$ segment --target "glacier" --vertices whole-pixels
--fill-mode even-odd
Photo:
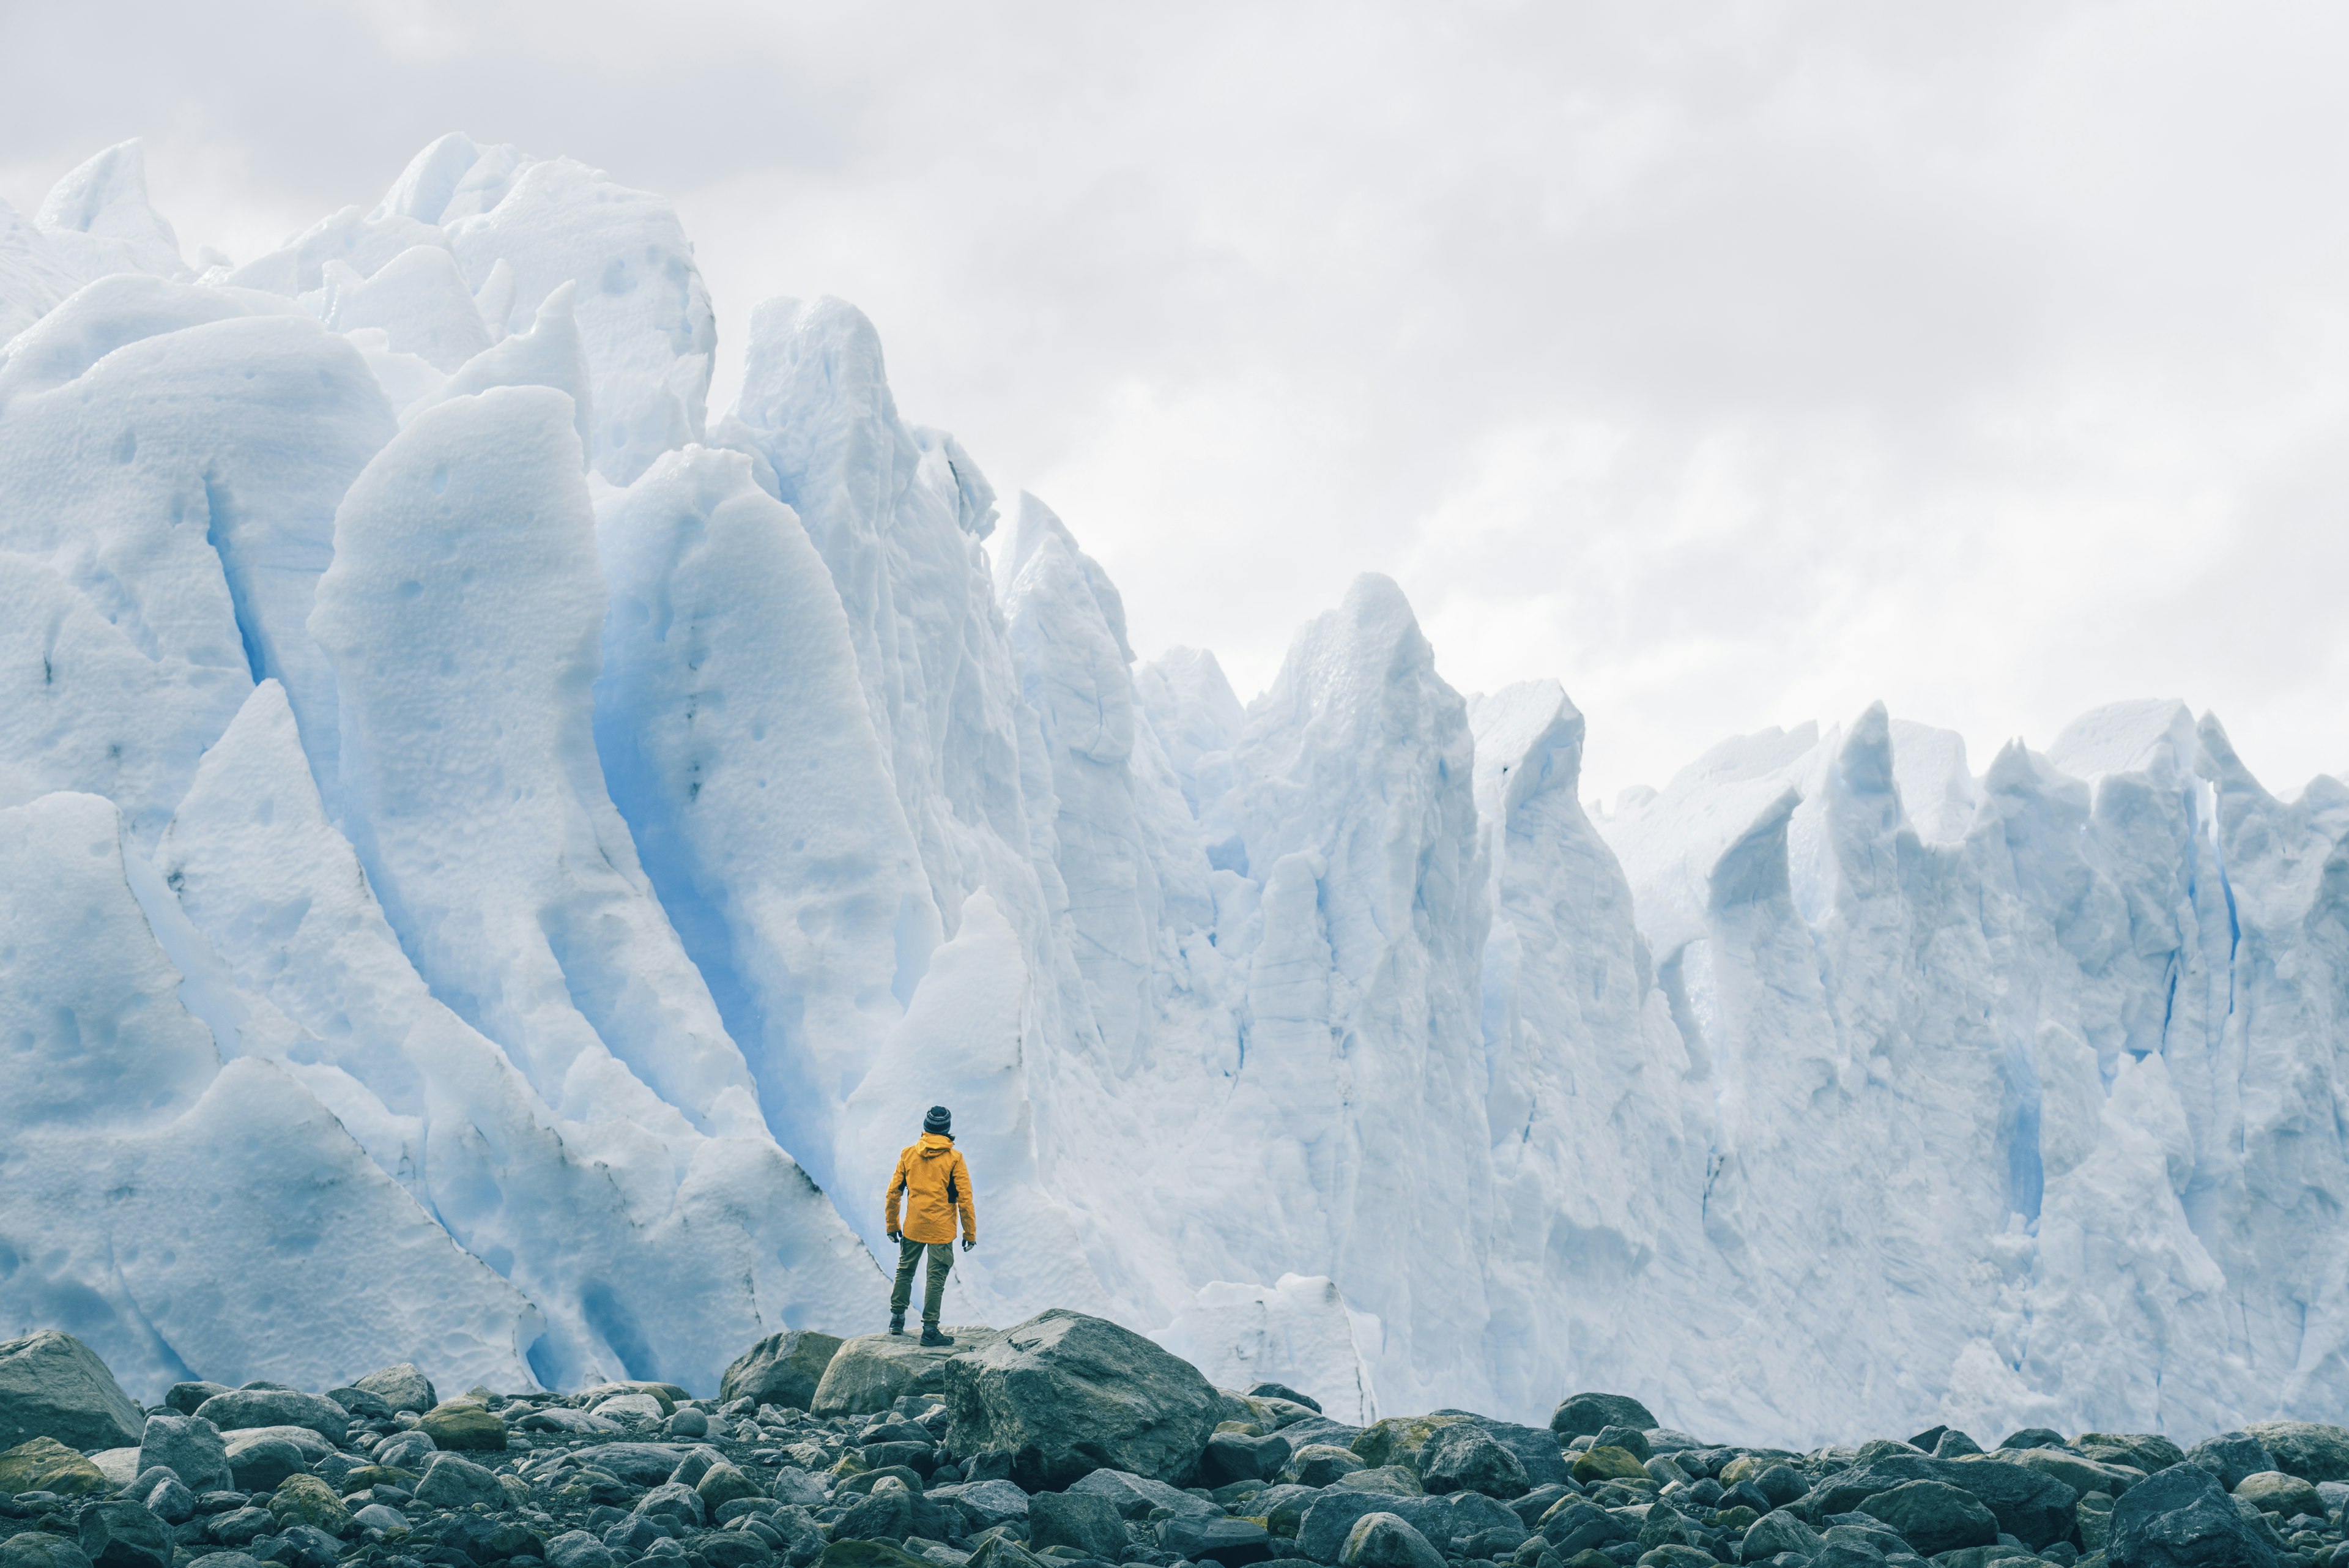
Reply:
[[[190,1376],[326,1386],[402,1359],[460,1387],[667,1378],[703,1391],[751,1340],[784,1326],[863,1332],[883,1314],[881,1188],[927,1104],[947,1103],[979,1184],[980,1248],[958,1259],[951,1314],[999,1324],[1066,1305],[1142,1327],[1226,1384],[1288,1382],[1348,1421],[1449,1404],[1537,1420],[1573,1388],[1630,1392],[1675,1427],[1792,1445],[1940,1422],[2208,1434],[2268,1416],[2328,1417],[2349,1396],[2349,784],[2323,775],[2282,798],[2246,771],[2218,721],[2170,701],[2121,701],[1973,772],[1960,737],[1884,711],[1737,737],[1604,812],[1578,798],[1585,721],[1557,680],[1454,691],[1397,585],[1371,575],[1304,625],[1271,688],[1245,704],[1206,651],[1136,658],[1118,588],[1042,500],[999,496],[955,438],[900,415],[873,324],[839,299],[773,299],[751,312],[736,406],[707,408],[719,324],[674,208],[583,165],[449,135],[421,151],[372,208],[348,205],[260,258],[191,266],[127,142],[69,173],[34,217],[0,215],[0,1333],[68,1328],[143,1393]]]

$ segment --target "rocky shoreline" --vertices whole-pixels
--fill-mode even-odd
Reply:
[[[269,1385],[179,1384],[150,1409],[134,1404],[86,1345],[55,1331],[0,1345],[0,1568],[1090,1568],[1093,1564],[1310,1568],[1708,1568],[1716,1563],[1832,1568],[2333,1568],[2349,1501],[2349,1429],[2302,1422],[2267,1422],[2183,1449],[2160,1436],[2018,1431],[1991,1449],[1951,1428],[1801,1453],[1711,1441],[1662,1428],[1636,1399],[1597,1392],[1566,1397],[1545,1429],[1448,1410],[1352,1427],[1326,1417],[1309,1396],[1273,1384],[1224,1391],[1152,1342],[1101,1319],[1054,1310],[1009,1330],[957,1328],[952,1349],[924,1349],[911,1337],[776,1334],[737,1360],[713,1399],[663,1382],[620,1382],[566,1395],[472,1390],[445,1400],[414,1366],[393,1366],[322,1394]]]

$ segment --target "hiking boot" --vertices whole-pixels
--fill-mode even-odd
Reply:
[[[893,1335],[902,1335],[905,1331],[905,1315],[901,1313],[892,1314],[889,1321],[888,1333]]]
[[[956,1343],[952,1336],[945,1334],[934,1324],[925,1324],[919,1343],[924,1347],[948,1346]]]

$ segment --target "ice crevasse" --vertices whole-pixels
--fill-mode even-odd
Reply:
[[[1935,1422],[2203,1433],[2349,1401],[2349,785],[2325,776],[2280,798],[2245,771],[2218,722],[2167,701],[2121,702],[1973,772],[1957,736],[1885,714],[1734,739],[1594,820],[1577,795],[1584,720],[1555,681],[1455,692],[1394,583],[1370,576],[1304,626],[1271,689],[1244,705],[1206,652],[1136,659],[1117,587],[1041,501],[999,499],[957,441],[899,415],[872,323],[837,299],[769,301],[744,324],[745,384],[731,411],[705,407],[718,326],[674,210],[582,165],[444,137],[369,207],[350,206],[243,265],[191,266],[149,199],[136,143],[101,152],[28,218],[0,207],[0,1331],[70,1328],[147,1394],[184,1376],[326,1386],[397,1359],[466,1386],[661,1377],[704,1389],[752,1338],[783,1325],[859,1332],[883,1312],[881,1187],[924,1106],[947,1102],[980,1185],[983,1246],[957,1262],[958,1314],[992,1322],[1071,1305],[1148,1329],[1224,1383],[1288,1382],[1346,1418],[1454,1405],[1536,1418],[1574,1387],[1635,1393],[1674,1426],[1785,1444]]]

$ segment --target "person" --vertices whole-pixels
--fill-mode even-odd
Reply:
[[[885,1201],[885,1230],[901,1248],[891,1300],[890,1334],[902,1334],[916,1265],[926,1250],[928,1264],[920,1344],[926,1346],[948,1345],[955,1342],[939,1329],[943,1290],[952,1262],[957,1212],[965,1252],[976,1247],[976,1220],[970,1178],[965,1159],[954,1145],[949,1110],[936,1105],[926,1113],[920,1139],[901,1151]],[[902,1226],[900,1220],[900,1198],[904,1199]]]

